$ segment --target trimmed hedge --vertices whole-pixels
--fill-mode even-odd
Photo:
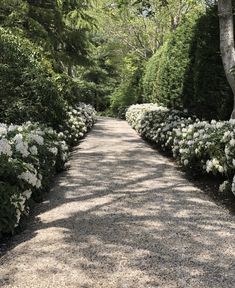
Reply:
[[[183,106],[188,109],[190,113],[195,114],[200,118],[225,120],[230,118],[233,105],[233,96],[232,91],[227,81],[223,66],[220,50],[219,21],[217,7],[213,7],[208,9],[206,14],[200,17],[196,26],[196,33],[191,45],[191,59],[190,70],[185,78],[183,96]]]
[[[183,108],[182,95],[184,87],[184,79],[189,70],[191,47],[191,43],[194,35],[195,25],[198,16],[194,15],[193,16],[185,20],[183,24],[174,32],[156,54],[150,59],[148,65],[147,63],[143,84],[145,96],[144,97],[146,100],[160,103],[165,106],[173,108]]]
[[[67,124],[67,131],[59,133],[52,129],[38,123],[28,122],[22,125],[12,125],[0,124],[0,222],[0,232],[7,233],[13,232],[18,225],[22,216],[28,213],[30,203],[31,199],[38,200],[42,199],[42,192],[49,189],[51,180],[55,173],[62,170],[68,155],[70,145],[77,143],[91,127],[95,121],[95,111],[90,105],[81,104],[74,108],[70,108],[68,112],[70,118]]]
[[[164,150],[171,152],[174,157],[187,169],[191,170],[199,174],[209,174],[223,178],[224,181],[219,188],[221,192],[232,191],[235,196],[235,161],[234,157],[235,153],[235,120],[225,121],[200,121],[199,119],[190,117],[183,112],[175,110],[170,110],[161,106],[157,107],[156,104],[148,104],[148,106],[144,105],[134,105],[129,108],[126,114],[126,118],[128,122],[133,128],[137,130],[139,134],[148,140],[155,143]]]
[[[214,119],[219,119],[224,120],[229,119],[231,113],[233,100],[233,95],[225,75],[220,53],[219,32],[219,19],[217,13],[217,7],[214,6],[207,9],[204,15],[192,17],[184,21],[159,50],[147,63],[143,84],[144,90],[144,97],[146,101],[160,103],[168,108],[181,109],[187,109],[190,113],[209,120]]]
[[[118,87],[112,94],[110,97],[111,101],[111,105],[110,108],[111,114],[112,114],[121,118],[125,118],[125,113],[127,108],[131,105],[137,103],[142,103],[143,101],[142,97],[143,97],[142,85],[141,80],[142,82],[143,71],[142,67],[139,67],[133,72],[129,75],[123,81]]]

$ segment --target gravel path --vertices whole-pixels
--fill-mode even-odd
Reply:
[[[36,206],[25,231],[14,237],[14,244],[0,260],[0,287],[39,288],[68,288],[124,288],[179,287],[217,288],[235,287],[235,217],[217,205],[185,178],[172,162],[160,155],[150,147],[130,128],[126,122],[102,117],[88,136],[73,153],[71,160],[71,169],[59,176],[47,200]]]

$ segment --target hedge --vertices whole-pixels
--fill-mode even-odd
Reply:
[[[235,129],[235,120],[225,121],[201,121],[195,117],[190,117],[184,112],[173,110],[153,104],[146,105],[134,105],[129,108],[126,114],[126,118],[130,125],[139,132],[139,134],[150,141],[155,143],[162,149],[171,152],[174,158],[178,160],[186,169],[193,171],[199,174],[208,174],[221,177],[224,181],[220,186],[220,191],[232,191],[235,196],[235,192]]]
[[[185,77],[189,69],[190,62],[191,44],[194,33],[197,16],[193,15],[193,16],[185,20],[183,24],[173,33],[165,43],[149,61],[146,67],[143,84],[145,93],[144,97],[149,101],[152,101],[160,103],[168,107],[175,108],[179,108],[183,107],[182,98]]]
[[[233,100],[233,95],[225,75],[220,53],[219,20],[217,13],[217,7],[214,6],[207,9],[206,14],[193,16],[182,23],[177,30],[172,33],[165,43],[147,63],[143,83],[145,101],[156,102],[173,109],[186,109],[191,113],[208,120],[216,119],[223,120],[229,119],[231,113]]]
[[[42,124],[29,122],[21,125],[14,125],[0,124],[0,222],[0,233],[8,233],[13,232],[18,225],[22,216],[28,213],[30,203],[31,199],[40,200],[44,191],[48,189],[52,178],[55,173],[62,170],[67,159],[70,145],[77,143],[91,127],[95,121],[95,111],[90,105],[81,104],[74,108],[70,107],[68,113],[70,118],[67,124],[67,130],[63,132],[58,132]]]

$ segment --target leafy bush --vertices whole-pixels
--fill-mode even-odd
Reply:
[[[158,111],[158,112],[162,110],[164,111],[168,111],[168,109],[164,107],[158,105],[158,104],[147,103],[145,104],[139,104],[133,105],[129,107],[126,113],[126,119],[131,126],[136,130],[139,132],[145,133],[145,131],[141,129],[145,127],[142,126],[142,117],[146,115],[147,112],[151,113],[153,111]]]
[[[186,168],[198,173],[208,173],[214,175],[219,176],[225,180],[220,187],[220,191],[231,190],[235,195],[235,161],[234,157],[235,153],[235,120],[225,121],[201,121],[197,118],[189,117],[186,113],[175,110],[170,110],[164,107],[153,104],[142,105],[134,105],[129,108],[126,115],[127,120],[133,128],[135,128],[141,135],[149,140],[158,144],[162,149],[170,151],[175,158]]]
[[[92,106],[82,103],[81,103],[73,107],[71,106],[67,108],[67,115],[65,123],[65,127],[62,127],[61,135],[62,134],[64,134],[64,140],[70,145],[75,145],[93,125],[96,120],[96,112]]]
[[[6,123],[11,123],[20,124],[26,121],[31,121],[43,123],[48,123],[49,126],[56,128],[61,124],[66,117],[64,107],[66,103],[58,87],[57,79],[50,68],[50,66],[42,56],[39,49],[34,47],[29,41],[14,35],[7,30],[0,28],[0,48],[1,52],[0,57],[0,88],[1,94],[0,117],[0,121]]]
[[[68,134],[62,132],[58,133],[56,131],[41,124],[29,122],[21,125],[12,125],[0,124],[0,164],[1,168],[0,173],[0,232],[13,232],[18,225],[22,215],[27,214],[30,200],[32,198],[36,200],[40,199],[43,191],[48,189],[52,178],[55,173],[63,169],[66,160],[68,155],[69,144],[73,144],[77,142],[93,124],[95,120],[95,111],[88,105],[80,104],[77,108],[73,108],[73,110],[68,112],[71,117],[67,124],[70,129]]]
[[[207,10],[206,14],[201,16],[196,25],[195,29],[196,31],[192,40],[191,47],[191,57],[190,72],[185,76],[183,95],[183,105],[192,113],[197,114],[200,118],[211,119],[229,119],[230,117],[233,104],[233,94],[225,76],[220,49],[219,20],[217,7],[212,7]]]
[[[111,96],[111,104],[110,109],[113,113],[113,115],[118,116],[121,118],[124,118],[126,110],[130,105],[143,102],[142,101],[142,86],[140,82],[141,82],[142,76],[142,68],[135,68],[136,70],[130,75],[125,79],[123,81],[117,88],[113,93]]]
[[[175,32],[173,32],[169,38],[156,54],[148,61],[151,61],[147,64],[143,84],[145,93],[144,97],[145,99],[160,103],[168,107],[175,108],[181,108],[183,105],[182,100],[182,96],[184,85],[184,81],[187,74],[188,73],[191,60],[191,44],[193,36],[195,32],[195,24],[198,17],[197,15],[192,15],[181,24]]]
[[[164,45],[161,49],[157,50],[157,52],[150,58],[146,64],[146,65],[143,77],[143,97],[145,102],[155,102],[159,101],[159,100],[157,96],[156,86],[158,82],[157,76],[158,77],[159,75],[158,70],[160,65],[161,57],[163,56],[161,56],[164,51]]]
[[[0,157],[1,169],[0,173],[1,189],[0,193],[1,203],[0,232],[7,232],[13,231],[14,227],[18,225],[21,216],[27,209],[27,202],[31,197],[31,195],[40,193],[48,184],[49,178],[53,176],[56,170],[56,166],[66,160],[67,150],[68,148],[65,142],[61,142],[57,134],[54,130],[40,126],[39,124],[33,124],[30,122],[20,126],[11,126],[1,125],[0,152]]]
[[[165,43],[147,63],[143,80],[144,97],[145,101],[156,102],[173,109],[185,108],[192,114],[194,114],[201,118],[208,119],[219,119],[224,120],[229,119],[231,113],[233,100],[233,95],[225,75],[220,53],[219,20],[216,6],[209,7],[204,15],[197,16],[193,16],[182,23],[175,32],[173,32]]]

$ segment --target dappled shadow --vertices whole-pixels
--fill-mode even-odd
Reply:
[[[67,287],[105,287],[109,288],[148,287],[235,287],[235,229],[234,216],[228,214],[223,208],[219,207],[204,193],[192,185],[174,165],[148,146],[123,121],[100,119],[91,133],[73,152],[70,169],[59,176],[47,200],[34,208],[34,216],[24,232],[14,237],[14,242],[6,255],[0,259],[2,287],[62,287],[65,282]],[[28,277],[29,269],[33,277]]]

